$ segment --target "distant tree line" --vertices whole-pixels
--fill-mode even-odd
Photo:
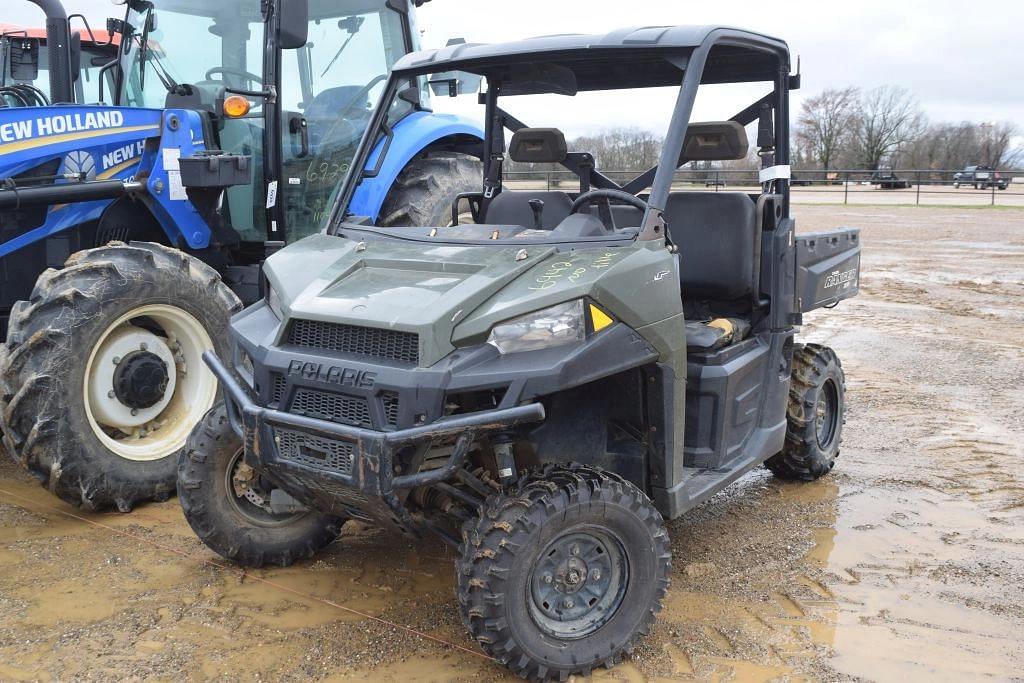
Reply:
[[[799,169],[824,170],[842,169],[871,170],[887,168],[954,170],[970,165],[987,165],[1008,171],[1024,164],[1024,150],[1013,146],[1019,132],[1016,126],[1007,122],[977,123],[929,123],[915,97],[905,88],[884,85],[873,89],[831,88],[804,100],[793,121],[791,149],[792,164]],[[600,170],[638,172],[657,165],[662,145],[661,136],[640,129],[614,128],[569,141],[569,150],[593,152]],[[756,169],[760,162],[753,146],[747,159],[713,164],[696,161],[690,165],[695,169]],[[550,164],[520,164],[509,161],[506,166],[507,171],[543,174],[549,171],[563,171],[562,166]]]
[[[831,88],[803,101],[794,125],[792,154],[794,165],[805,168],[828,169],[876,169],[887,167],[926,169],[959,169],[969,165],[986,165],[998,168],[1010,168],[1023,161],[1021,150],[1012,148],[1018,130],[1009,122],[979,123],[970,122],[929,124],[916,98],[906,88],[883,86],[865,91],[855,88]]]

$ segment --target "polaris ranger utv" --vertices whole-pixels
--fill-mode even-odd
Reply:
[[[414,535],[430,533],[458,548],[457,597],[465,625],[486,652],[525,678],[562,678],[616,662],[650,629],[668,585],[670,554],[664,519],[677,517],[763,462],[780,478],[812,480],[829,472],[838,454],[843,421],[844,377],[837,356],[826,347],[793,342],[802,313],[849,298],[858,292],[860,248],[856,229],[796,237],[790,214],[788,92],[798,85],[782,40],[736,29],[683,26],[624,30],[601,36],[557,36],[500,45],[464,45],[409,55],[398,62],[356,157],[362,169],[391,108],[418,97],[426,83],[455,95],[474,79],[487,83],[478,101],[486,123],[487,160],[470,223],[422,228],[381,228],[350,204],[361,175],[353,173],[342,186],[328,232],[283,248],[265,263],[268,297],[232,319],[232,357],[205,356],[227,395],[193,432],[179,466],[178,490],[186,518],[207,546],[242,565],[288,564],[332,542],[345,519],[364,520]],[[622,185],[600,173],[590,152],[569,150],[559,129],[529,127],[509,111],[534,98],[534,113],[593,107],[625,90],[668,89],[671,116],[659,164]],[[754,128],[763,168],[761,193],[672,191],[674,171],[689,161],[743,159],[748,152],[747,124]],[[692,106],[701,84],[763,83],[768,93],[726,121],[690,122]],[[514,191],[502,187],[505,155],[518,162],[559,163],[579,177],[578,193]]]

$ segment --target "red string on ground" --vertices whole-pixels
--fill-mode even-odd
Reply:
[[[483,652],[454,643],[441,638],[395,622],[348,607],[339,603],[288,587],[266,578],[250,573],[243,569],[205,558],[198,558],[202,563],[220,570],[241,574],[243,579],[250,579],[285,592],[330,606],[342,611],[406,632],[426,640],[470,654],[491,661],[495,661]],[[197,559],[190,553],[143,537],[28,498],[1,488],[0,493],[10,497],[107,531],[113,534],[132,539],[155,548],[189,559]]]

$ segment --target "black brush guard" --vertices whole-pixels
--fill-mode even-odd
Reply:
[[[321,512],[359,518],[417,534],[425,526],[414,520],[402,502],[400,492],[452,480],[463,465],[476,438],[489,432],[506,430],[518,425],[542,421],[545,417],[544,407],[540,403],[446,418],[430,424],[391,432],[380,432],[265,408],[256,404],[231,371],[211,350],[202,356],[224,389],[227,413],[232,428],[243,441],[245,462],[301,503]],[[315,439],[326,439],[350,444],[352,456],[351,467],[345,472],[312,466],[283,457],[274,438],[277,428],[298,432]],[[395,455],[408,447],[456,436],[456,443],[448,460],[439,468],[400,475],[395,472]]]

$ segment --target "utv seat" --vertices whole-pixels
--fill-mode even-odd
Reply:
[[[488,207],[485,222],[494,225],[509,225],[534,228],[534,214],[529,202],[535,198],[544,202],[541,220],[541,229],[552,230],[570,215],[572,200],[567,193],[558,191],[515,191],[505,190],[496,196]]]
[[[692,350],[703,351],[716,349],[741,340],[750,332],[749,320],[743,320],[744,314],[749,314],[758,287],[760,242],[755,203],[746,194],[733,192],[677,192],[669,196],[664,215],[670,237],[679,250],[681,289],[686,317],[687,346]]]
[[[719,318],[706,322],[689,320],[685,321],[685,328],[688,351],[704,352],[718,350],[746,338],[750,331],[750,325],[748,321],[735,318]]]
[[[535,227],[534,214],[529,202],[536,199],[544,202],[540,225],[541,229],[552,230],[570,215],[572,200],[567,193],[556,191],[516,191],[504,190],[489,203],[485,218],[486,223],[496,225],[514,225],[530,229]],[[514,133],[509,144],[508,155],[514,162],[553,164],[562,163],[568,154],[565,136],[560,130],[553,128],[522,128]]]

